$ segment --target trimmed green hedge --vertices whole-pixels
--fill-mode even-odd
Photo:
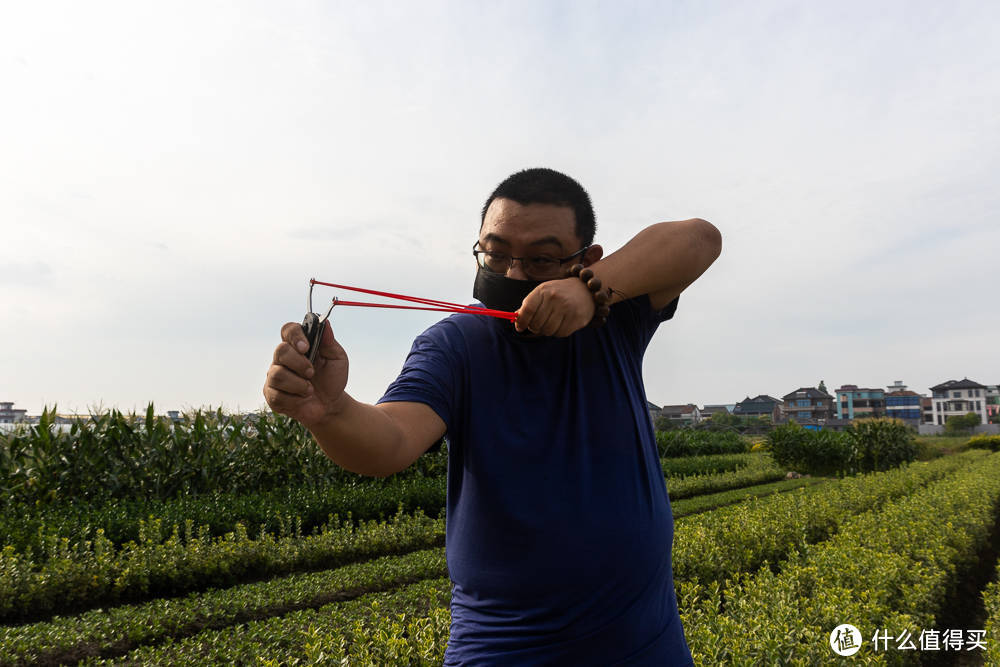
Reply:
[[[804,473],[824,475],[845,475],[867,472],[887,470],[915,460],[918,450],[913,433],[902,421],[893,419],[866,419],[857,421],[842,432],[827,430],[809,430],[792,421],[777,427],[767,435],[767,446],[776,462],[789,469]]]
[[[420,580],[447,576],[444,549],[435,548],[400,556],[389,556],[332,570],[290,576],[172,599],[162,599],[139,605],[120,606],[18,627],[0,627],[0,665],[74,662],[85,657],[110,657],[119,656],[137,647],[162,641],[169,637],[175,641],[208,629],[227,627],[280,615],[299,609],[314,608],[339,600],[347,600],[372,592],[393,589]]]
[[[118,659],[85,662],[80,664],[133,664],[186,667],[195,664],[265,665],[269,666],[307,664],[352,665],[379,667],[393,665],[441,666],[449,634],[450,616],[448,609],[451,582],[446,578],[422,581],[392,592],[371,594],[348,602],[336,603],[316,609],[296,611],[283,616],[217,630],[209,630],[176,641],[168,639],[162,644],[139,648]]]
[[[1000,451],[1000,435],[986,434],[980,434],[970,438],[968,442],[968,447],[983,449],[988,449],[994,452]]]
[[[818,486],[789,492],[678,519],[675,523],[674,545],[672,555],[675,581],[711,582],[742,572],[753,572],[766,562],[777,563],[793,552],[835,534],[850,517],[879,506],[892,499],[910,495],[931,481],[940,479],[988,456],[986,452],[971,451],[966,453],[929,462],[920,462],[889,471],[846,478]]]
[[[972,567],[995,522],[1000,501],[1000,456],[993,456],[910,495],[848,520],[830,541],[805,547],[783,564],[779,575],[764,567],[754,576],[742,576],[726,582],[681,583],[679,604],[689,646],[697,664],[831,664],[838,661],[829,644],[831,631],[842,623],[852,623],[862,632],[863,648],[850,661],[869,664],[908,664],[916,652],[899,650],[891,638],[888,650],[875,653],[870,641],[877,630],[887,630],[893,637],[910,630],[915,644],[920,631],[937,629],[936,618],[945,601],[957,593],[959,578]]]
[[[747,453],[750,448],[748,440],[736,433],[729,431],[719,432],[715,431],[686,429],[659,431],[655,433],[660,458],[667,458],[710,455],[715,454],[730,454]]]
[[[232,585],[239,582],[295,572],[327,568],[384,555],[397,554],[444,544],[445,518],[431,519],[419,512],[409,517],[400,512],[388,522],[365,521],[355,526],[349,516],[343,526],[337,516],[309,537],[298,534],[277,538],[267,532],[252,540],[240,524],[234,532],[213,538],[204,526],[196,531],[192,522],[165,535],[162,520],[152,519],[141,526],[139,543],[130,542],[117,549],[99,533],[94,540],[72,547],[67,540],[52,539],[47,560],[41,564],[7,546],[0,553],[0,621],[44,617],[52,612],[88,608],[122,602],[143,600]]]

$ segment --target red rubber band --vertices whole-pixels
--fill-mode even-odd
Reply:
[[[475,306],[458,304],[443,301],[403,295],[331,283],[310,279],[310,285],[316,284],[361,292],[369,294],[424,304],[424,306],[408,306],[347,301],[336,299],[334,305],[421,310],[485,315],[513,321],[517,318],[517,312],[502,311]]]

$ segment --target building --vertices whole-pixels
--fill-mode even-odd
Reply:
[[[16,423],[27,422],[26,411],[25,409],[13,409],[14,402],[0,402],[0,423]]]
[[[684,426],[688,426],[696,424],[701,421],[701,416],[700,411],[695,404],[689,404],[685,405],[679,405],[663,406],[661,409],[661,416],[666,417],[673,423]]]
[[[885,416],[886,411],[886,404],[885,393],[882,389],[860,388],[856,385],[844,385],[837,390],[837,401],[836,414],[837,418],[853,420],[857,418]]]
[[[657,418],[661,416],[662,411],[660,407],[659,407],[647,400],[647,409],[649,413],[651,421],[655,424]]]
[[[922,421],[922,396],[910,390],[898,380],[893,385],[888,387],[888,391],[885,393],[886,415],[891,418],[899,419],[910,425],[919,425]]]
[[[701,419],[708,419],[715,414],[726,414],[724,415],[732,414],[734,406],[723,404],[706,404],[700,411],[700,415]]]
[[[1000,386],[996,385],[991,385],[987,387],[986,395],[987,399],[987,415],[989,421],[1000,415]]]
[[[834,404],[834,397],[819,389],[811,387],[802,387],[784,396],[782,407],[783,420],[793,419],[800,422],[804,420],[826,420],[835,418],[836,414]]]
[[[772,423],[777,423],[781,418],[781,400],[767,395],[759,395],[751,399],[748,395],[743,401],[736,403],[733,410],[733,414],[737,416],[752,418],[767,417],[771,419]]]
[[[945,425],[949,416],[962,416],[970,412],[974,412],[980,416],[981,424],[988,424],[987,409],[987,387],[965,377],[962,381],[950,380],[931,388],[933,405],[934,425]]]
[[[931,425],[935,424],[934,417],[934,410],[933,399],[925,396],[921,397],[921,415],[922,413],[921,423]]]

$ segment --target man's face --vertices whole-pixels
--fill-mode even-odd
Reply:
[[[571,207],[546,204],[533,204],[523,205],[509,199],[497,198],[489,204],[479,235],[479,247],[484,250],[516,257],[531,257],[544,256],[560,259],[576,252],[582,248],[582,242],[575,232],[575,214]],[[533,278],[524,272],[523,263],[517,260],[506,275],[511,279],[526,280]],[[585,264],[590,263],[585,258],[581,257],[578,261]]]

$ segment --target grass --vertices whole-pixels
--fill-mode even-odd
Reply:
[[[961,436],[917,436],[916,441],[918,448],[917,460],[929,460],[943,456],[959,453],[967,449],[970,435],[963,435]]]

